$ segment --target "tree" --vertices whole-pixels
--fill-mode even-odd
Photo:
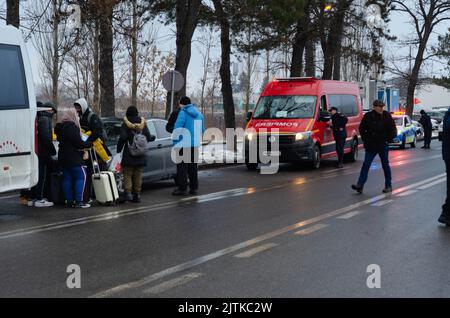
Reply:
[[[412,115],[414,107],[414,96],[416,88],[419,82],[422,64],[437,54],[427,49],[428,43],[432,34],[437,26],[443,22],[450,20],[450,2],[447,0],[428,0],[406,1],[399,1],[395,0],[391,2],[394,6],[393,9],[406,15],[411,21],[414,27],[415,37],[410,43],[417,46],[417,51],[409,77],[409,83],[407,91],[407,97],[406,114]]]
[[[7,16],[6,21],[8,25],[12,25],[17,28],[21,27],[20,26],[20,0],[8,0],[6,1],[7,9]]]
[[[449,29],[447,34],[438,38],[439,42],[438,46],[434,49],[435,54],[442,59],[447,62],[447,69],[450,75],[450,29]],[[445,87],[450,90],[450,76],[444,76],[440,78],[435,77],[433,78],[433,82],[438,85]]]

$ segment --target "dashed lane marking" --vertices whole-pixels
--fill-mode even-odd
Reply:
[[[324,224],[317,224],[315,225],[300,231],[299,231],[294,234],[298,236],[303,236],[308,235],[321,230],[329,226],[330,225]]]
[[[338,217],[338,219],[342,219],[347,220],[356,216],[362,214],[362,211],[354,211],[349,213],[348,213]]]
[[[143,294],[160,294],[179,286],[184,285],[204,275],[200,273],[190,273],[180,277],[167,281],[145,290]]]
[[[249,250],[239,254],[238,254],[233,257],[240,258],[249,258],[259,253],[266,251],[275,247],[279,245],[278,244],[270,243],[263,245]]]

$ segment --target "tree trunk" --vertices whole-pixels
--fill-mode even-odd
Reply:
[[[99,36],[100,58],[99,62],[100,84],[100,107],[102,116],[111,117],[115,117],[115,91],[113,55],[113,26],[112,28],[113,10],[114,4],[105,4],[100,7],[99,26]]]
[[[94,47],[93,45],[94,50],[93,55],[94,55],[93,59],[94,63],[93,76],[93,91],[94,89],[93,96],[93,108],[95,113],[99,114],[101,113],[100,109],[99,96],[99,45],[99,23],[98,18],[96,18],[94,28],[95,28],[94,33],[94,39],[93,37]]]
[[[132,42],[131,56],[132,70],[132,83],[131,88],[132,92],[131,104],[137,107],[137,92],[138,88],[137,73],[138,66],[137,59],[137,54],[138,46],[137,48],[138,36],[138,32],[137,9],[137,4],[136,0],[133,0],[133,10],[131,38]]]
[[[7,21],[6,21],[8,25],[11,25],[17,28],[19,28],[20,24],[20,6],[19,1],[21,0],[8,0],[6,1],[7,9]]]
[[[316,76],[316,72],[315,53],[316,45],[314,39],[311,39],[307,41],[305,50],[305,72],[307,77],[314,77]]]
[[[341,40],[343,39],[339,39],[336,46],[336,50],[334,56],[333,76],[333,80],[340,80],[341,78],[341,55],[342,49]]]
[[[292,60],[291,62],[290,77],[301,77],[303,74],[303,56],[308,38],[304,28],[304,19],[301,19],[298,23],[297,27],[297,31],[293,47]]]
[[[58,88],[59,76],[60,72],[59,71],[59,61],[60,63],[59,54],[59,30],[60,18],[58,4],[58,0],[53,0],[53,31],[52,40],[53,44],[52,69],[52,100],[57,108],[59,101],[59,92]]]
[[[191,48],[192,38],[198,22],[201,0],[178,0],[176,3],[176,49],[175,70],[181,73],[185,80],[185,85],[179,92],[175,94],[175,104],[180,97],[186,94],[187,72],[191,57]],[[171,93],[169,92],[167,96],[166,111],[166,119],[170,114],[170,109]]]
[[[221,29],[221,62],[220,73],[222,84],[222,90],[224,108],[225,126],[227,128],[236,128],[235,115],[235,109],[231,81],[231,64],[230,60],[231,52],[230,27],[229,20],[224,8],[227,4],[227,1],[213,0],[217,18]]]

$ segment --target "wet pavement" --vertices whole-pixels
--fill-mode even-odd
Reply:
[[[447,270],[450,259],[450,229],[436,223],[445,195],[445,174],[439,142],[434,141],[432,150],[413,149],[393,150],[391,156],[395,192],[391,195],[382,195],[384,179],[379,160],[374,163],[363,195],[356,195],[349,186],[356,182],[362,163],[362,158],[340,170],[335,169],[333,160],[324,161],[321,169],[315,171],[300,165],[282,165],[278,174],[264,175],[249,171],[242,165],[200,171],[200,194],[196,197],[176,198],[171,196],[172,182],[163,182],[146,186],[141,205],[129,204],[78,210],[60,208],[40,209],[19,206],[17,198],[7,196],[0,199],[0,297],[318,297],[450,297],[450,277]],[[81,289],[68,289],[66,282],[68,277],[67,266],[77,264],[81,271]],[[369,265],[379,266],[381,288],[368,288]]]

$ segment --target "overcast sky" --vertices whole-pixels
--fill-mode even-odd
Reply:
[[[413,27],[403,14],[394,11],[391,16],[391,21],[387,27],[391,30],[391,35],[395,35],[399,40],[403,40],[413,33]],[[188,91],[197,86],[202,73],[202,59],[197,47],[201,45],[197,42],[193,42],[192,57],[188,72]],[[158,33],[159,40],[158,42],[164,52],[175,51],[175,40],[173,32],[174,26],[165,27],[161,26]],[[405,46],[401,46],[397,43],[390,42],[385,44],[385,53],[386,59],[397,58],[401,56],[408,56],[409,52],[409,48]],[[40,81],[39,75],[39,59],[37,53],[30,40],[28,46],[36,84]],[[433,63],[425,70],[427,74],[439,75],[445,75],[443,64]],[[430,40],[429,45],[436,43],[437,35],[445,33],[450,27],[450,22],[447,21],[441,24],[435,31],[434,37]],[[217,37],[217,46],[213,50],[213,57],[219,58],[220,54],[220,41]],[[0,0],[0,10],[6,8],[5,0]],[[193,38],[196,39],[199,34],[198,30]],[[413,57],[415,54],[415,48],[413,48]],[[4,24],[4,21],[0,21],[0,24]],[[386,74],[387,78],[391,75]],[[32,0],[36,2],[41,0]]]

